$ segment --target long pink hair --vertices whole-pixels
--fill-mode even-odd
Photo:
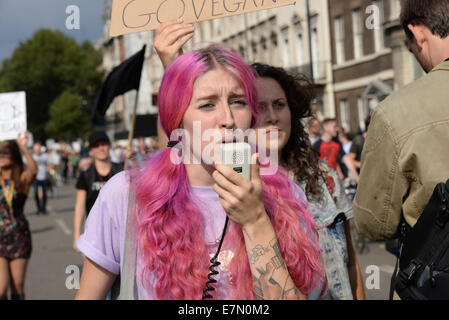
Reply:
[[[156,278],[155,293],[159,299],[185,299],[192,300],[201,299],[209,271],[209,250],[204,238],[205,222],[199,209],[192,201],[192,190],[188,180],[184,163],[174,164],[170,159],[171,147],[152,157],[146,167],[135,180],[136,198],[138,217],[138,232],[141,248],[141,253],[144,264],[141,277],[145,287],[152,274]],[[324,279],[317,232],[313,225],[312,217],[305,207],[293,194],[291,183],[285,174],[279,172],[270,176],[262,176],[264,205],[274,227],[278,240],[280,249],[292,278],[300,291],[305,294],[311,293],[318,281]],[[175,60],[166,70],[159,92],[159,112],[161,125],[167,135],[180,126],[184,114],[190,103],[194,81],[202,74],[219,66],[231,72],[240,82],[245,92],[252,114],[253,126],[257,116],[257,92],[255,86],[255,77],[251,68],[235,53],[221,46],[215,45],[204,49],[184,54]],[[233,299],[254,299],[252,277],[241,227],[231,221],[223,246],[232,249],[235,253],[230,265],[233,288]]]

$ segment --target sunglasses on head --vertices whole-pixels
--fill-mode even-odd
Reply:
[[[0,158],[9,158],[11,154],[10,153],[9,151],[3,150],[1,151],[0,152]]]

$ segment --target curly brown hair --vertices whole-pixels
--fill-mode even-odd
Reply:
[[[313,92],[311,84],[307,77],[301,74],[293,75],[289,74],[283,69],[260,63],[255,63],[251,65],[255,71],[257,76],[273,79],[279,83],[285,93],[291,114],[291,134],[289,139],[281,154],[281,163],[293,171],[297,180],[305,184],[305,193],[309,199],[315,196],[321,197],[323,191],[320,186],[319,179],[325,176],[319,165],[319,152],[312,147],[309,139],[309,135],[302,120],[313,116],[311,105],[311,101],[313,97]]]

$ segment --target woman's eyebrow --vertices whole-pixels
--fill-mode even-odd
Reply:
[[[234,92],[230,94],[230,98],[246,98],[246,95],[243,93],[234,93]]]
[[[214,100],[217,99],[218,96],[215,94],[212,94],[208,95],[200,96],[194,99],[196,101],[210,100]]]

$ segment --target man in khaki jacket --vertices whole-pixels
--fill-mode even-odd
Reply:
[[[373,113],[363,152],[359,187],[354,203],[355,222],[359,231],[372,240],[384,240],[396,237],[402,214],[409,226],[414,226],[431,196],[436,185],[449,179],[449,59],[449,0],[405,0],[402,5],[401,22],[406,33],[409,49],[417,58],[427,75],[395,93],[379,105]]]

